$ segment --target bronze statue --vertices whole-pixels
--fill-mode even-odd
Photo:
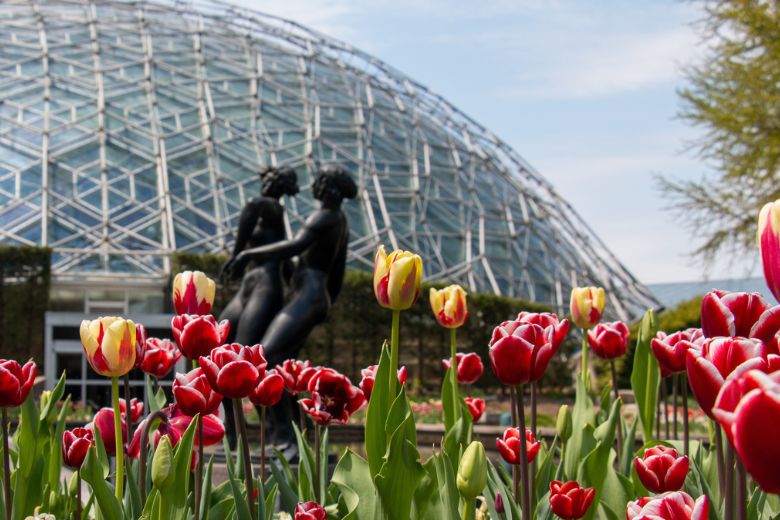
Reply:
[[[287,167],[278,168],[268,167],[260,175],[262,183],[261,197],[250,200],[242,210],[232,256],[223,267],[221,277],[228,273],[237,276],[243,274],[241,286],[220,315],[219,320],[228,319],[230,323],[230,333],[228,341],[248,345],[259,344],[268,326],[284,304],[284,285],[282,279],[283,270],[288,276],[291,269],[289,260],[282,261],[272,258],[263,261],[243,262],[239,268],[236,259],[243,251],[282,241],[286,236],[284,224],[284,209],[279,201],[283,195],[293,196],[299,192],[295,170]]]
[[[315,326],[325,321],[342,285],[346,261],[349,232],[347,220],[340,207],[344,199],[353,199],[357,194],[357,186],[345,170],[338,167],[326,167],[320,170],[312,186],[314,198],[321,201],[321,207],[307,218],[303,226],[293,239],[282,241],[275,241],[253,247],[243,247],[225,267],[227,273],[238,273],[247,265],[265,265],[270,262],[281,265],[295,257],[299,258],[292,277],[292,292],[287,303],[275,316],[266,329],[261,342],[264,346],[269,367],[278,365],[287,359],[296,358],[306,339]],[[287,394],[271,414],[277,442],[289,442],[293,439],[291,424],[298,412]],[[239,322],[239,328],[243,319],[252,319],[243,310]],[[235,340],[241,342],[241,337],[238,333]],[[258,342],[250,339],[249,344]]]

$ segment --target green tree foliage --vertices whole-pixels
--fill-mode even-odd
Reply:
[[[43,344],[44,316],[48,306],[50,281],[51,250],[47,248],[28,246],[16,246],[0,245],[0,331],[0,357],[19,360],[21,363],[33,357],[37,363],[42,364],[43,358]]]
[[[700,242],[693,255],[707,265],[717,255],[743,254],[753,249],[758,211],[763,204],[780,198],[780,40],[780,3],[776,0],[701,0],[706,14],[700,25],[706,50],[703,60],[687,69],[688,85],[679,92],[683,102],[680,117],[703,130],[703,136],[692,145],[699,156],[714,167],[714,172],[699,181],[677,181],[659,177],[660,188],[671,197],[673,208],[678,211]]]

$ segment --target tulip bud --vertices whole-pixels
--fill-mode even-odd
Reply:
[[[780,303],[780,200],[772,203],[768,203],[764,205],[759,214],[757,234],[757,242],[761,255],[764,274],[767,285],[774,296]]]
[[[463,453],[459,466],[456,481],[458,490],[467,501],[474,500],[483,490],[487,482],[487,460],[483,444],[478,441],[472,441]]]
[[[597,324],[600,320],[606,303],[605,296],[605,292],[603,288],[589,287],[574,287],[571,292],[570,309],[573,323],[580,328],[587,329]]]
[[[209,278],[201,271],[185,271],[175,276],[173,284],[173,301],[176,314],[195,314],[200,315],[209,314],[212,307],[215,295],[215,282]]]
[[[504,513],[505,509],[503,499],[501,494],[500,493],[496,493],[494,505],[495,511],[500,514]]]
[[[469,314],[467,307],[467,293],[460,285],[450,285],[444,289],[438,290],[431,288],[429,294],[431,307],[436,319],[441,326],[448,328],[457,328],[463,325],[467,319]]]
[[[168,435],[163,435],[154,452],[151,470],[152,481],[159,490],[163,490],[167,488],[172,484],[174,479],[173,464],[173,449]]]
[[[564,404],[559,409],[556,422],[556,429],[559,437],[563,443],[567,442],[573,432],[572,415],[568,405]]]
[[[379,304],[383,307],[395,310],[407,310],[417,301],[422,280],[422,260],[420,256],[407,251],[395,250],[388,256],[383,246],[380,246],[375,257],[374,274],[373,280],[375,296]]]
[[[98,374],[107,377],[121,377],[133,368],[136,359],[136,326],[132,321],[117,317],[101,317],[94,320],[83,320],[80,327],[80,335],[83,348],[89,363]]]

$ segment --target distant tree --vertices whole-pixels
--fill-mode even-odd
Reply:
[[[680,213],[683,222],[689,226],[698,243],[693,255],[707,266],[716,256],[745,254],[754,247],[758,211],[763,204],[780,198],[780,71],[780,0],[701,0],[706,15],[700,24],[706,48],[704,59],[686,69],[688,85],[678,92],[684,102],[679,116],[704,130],[703,136],[692,144],[695,151],[714,168],[714,174],[705,175],[700,181],[679,181],[659,177],[660,187],[670,198],[672,208]]]

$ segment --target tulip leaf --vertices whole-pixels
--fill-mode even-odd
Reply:
[[[107,478],[110,473],[110,467],[107,453],[102,439],[102,435],[100,429],[97,424],[93,424],[94,432],[94,436],[96,452],[97,456],[103,470],[103,479]]]
[[[103,468],[98,456],[96,447],[90,447],[81,468],[81,473],[82,479],[88,483],[91,487],[99,508],[105,518],[116,519],[121,519],[125,517],[120,503],[115,496],[115,489],[105,480]]]
[[[612,405],[608,419],[594,430],[593,437],[596,441],[596,446],[584,458],[579,465],[576,480],[582,484],[595,488],[594,504],[599,504],[602,494],[604,481],[607,477],[607,473],[613,466],[615,455],[613,448],[617,423],[620,412],[621,402],[619,398]],[[590,508],[585,516],[585,520],[592,520],[598,508],[594,505]]]
[[[556,434],[549,449],[544,449],[544,453],[540,453],[536,456],[541,458],[541,463],[538,467],[535,478],[535,492],[532,498],[538,502],[549,490],[549,486],[552,476],[553,461],[558,441],[558,438]]]
[[[177,444],[174,455],[172,471],[174,472],[174,478],[170,500],[176,510],[181,511],[186,509],[189,492],[190,476],[190,470],[193,454],[194,435],[195,433],[197,420],[193,419]]]
[[[439,486],[439,493],[445,518],[459,518],[458,508],[459,500],[459,493],[456,484],[456,477],[449,459],[446,453],[440,452],[433,455]]]
[[[574,479],[576,475],[578,466],[586,454],[590,452],[596,444],[592,432],[594,427],[595,417],[593,404],[581,378],[576,378],[575,402],[572,412],[572,418],[573,430],[572,435],[566,445],[564,468],[565,476],[570,479]]]
[[[312,449],[306,441],[299,429],[297,425],[293,423],[293,427],[298,445],[299,462],[298,469],[298,497],[299,501],[313,501],[315,496],[314,487],[316,484],[314,480],[315,466],[314,455]]]
[[[503,478],[497,469],[489,459],[488,462],[488,483],[486,489],[486,496],[488,509],[490,513],[490,518],[513,520],[520,520],[520,514],[511,489],[507,487]],[[495,506],[496,501],[499,494],[501,495],[504,511],[503,513],[498,513]],[[540,520],[545,517],[538,515],[542,507],[538,506],[537,511],[537,519]]]
[[[413,504],[412,518],[420,519],[425,518],[442,518],[443,513],[438,493],[439,486],[434,456],[430,458],[422,465],[425,470],[425,474],[415,492]]]
[[[276,460],[271,462],[270,466],[272,473],[273,480],[278,484],[281,504],[281,509],[292,515],[298,501],[298,497],[295,488],[297,488],[297,483],[287,460],[281,452],[275,449],[276,456]]]
[[[630,475],[633,458],[633,449],[636,444],[636,432],[638,421],[634,420],[630,427],[626,427],[625,421],[623,421],[625,435],[624,444],[623,442],[622,465],[620,472],[624,475]]]
[[[460,416],[450,430],[445,433],[444,446],[444,450],[447,454],[451,464],[453,465],[453,470],[457,470],[461,454],[469,444],[471,440],[472,423],[473,419],[465,403],[461,400],[462,409]]]
[[[238,478],[230,467],[230,466],[227,467],[229,484],[233,494],[233,499],[235,506],[235,510],[236,520],[252,520],[246,498],[242,492],[240,487]]]
[[[457,380],[454,386],[452,379],[457,377],[457,370],[451,367],[446,370],[442,383],[441,393],[443,421],[445,428],[445,436],[452,429],[458,418],[457,412],[460,408],[460,399],[457,391],[453,391],[453,388],[457,388]],[[452,457],[452,452],[448,454]]]
[[[654,438],[653,429],[656,416],[660,371],[657,361],[651,351],[650,343],[657,333],[657,323],[654,310],[650,309],[645,313],[639,328],[631,378],[631,386],[634,393],[638,410],[638,415],[641,422],[644,439],[648,440]]]
[[[49,448],[49,455],[46,461],[48,472],[48,484],[53,491],[59,489],[59,481],[61,469],[63,463],[62,454],[62,439],[66,424],[67,414],[69,410],[70,396],[68,396],[64,402],[59,414],[54,432],[50,439]]]
[[[616,514],[624,512],[628,501],[637,498],[632,481],[625,476],[616,472],[611,464],[607,469],[606,479],[604,479],[603,488],[601,495],[601,505],[605,507]],[[594,501],[593,508],[596,505]]]
[[[374,480],[384,509],[390,520],[408,520],[410,516],[411,506],[417,486],[424,475],[425,471],[419,461],[419,455],[416,444],[416,434],[414,418],[409,408],[405,392],[401,391],[395,400],[386,421],[386,434],[389,439],[386,455],[379,473]]]
[[[211,500],[212,486],[213,456],[210,456],[206,470],[203,474],[203,478],[201,488],[201,501],[199,518],[203,520],[208,520],[209,516]]]
[[[365,435],[365,448],[372,479],[376,478],[383,464],[383,458],[387,451],[387,436],[385,425],[391,405],[391,399],[389,394],[390,360],[389,352],[386,342],[382,348],[380,359],[375,376],[375,383],[370,399],[366,416]]]
[[[349,513],[344,519],[369,520],[375,518],[379,519],[382,517],[375,515],[378,501],[377,492],[372,481],[367,461],[355,453],[351,449],[347,449],[337,464],[332,477],[331,481],[339,490]]]
[[[39,420],[43,427],[52,409],[56,407],[57,402],[62,398],[65,388],[66,371],[63,371],[59,380],[49,395],[49,399],[40,411]]]

